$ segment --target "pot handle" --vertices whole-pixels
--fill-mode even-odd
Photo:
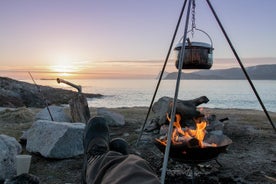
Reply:
[[[196,28],[193,28],[197,31],[199,31],[205,34],[209,39],[211,44],[211,48],[213,48],[213,42],[211,38],[208,33],[200,29]],[[180,43],[181,41],[181,39],[182,41],[184,36],[183,35],[179,41]],[[188,30],[187,33],[187,34],[193,30],[191,29],[192,30]]]

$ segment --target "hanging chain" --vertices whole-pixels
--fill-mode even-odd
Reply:
[[[194,29],[196,28],[195,19],[195,6],[196,8],[195,0],[193,0],[192,3],[192,12],[191,10],[192,18],[192,29],[191,32],[193,38],[194,35]]]

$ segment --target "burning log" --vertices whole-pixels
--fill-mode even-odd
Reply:
[[[199,163],[214,159],[221,153],[225,152],[227,147],[232,143],[232,140],[225,135],[222,134],[208,133],[204,130],[196,130],[186,127],[179,130],[181,132],[181,136],[175,125],[174,131],[172,135],[172,140],[171,138],[172,143],[170,149],[170,157],[174,159],[188,163],[188,162],[195,163]],[[159,139],[155,139],[155,144],[160,151],[164,153],[167,143],[167,135],[163,135]],[[200,137],[203,132],[205,133],[201,139]],[[201,132],[199,137],[197,136],[198,132]],[[162,126],[168,126],[167,124]]]
[[[208,97],[201,97],[193,100],[185,101],[178,100],[176,106],[175,122],[173,122],[173,128],[171,136],[170,157],[173,158],[179,159],[183,161],[191,161],[193,162],[198,161],[200,162],[216,158],[220,153],[225,151],[227,147],[232,141],[225,135],[223,135],[224,120],[229,120],[226,118],[221,120],[217,120],[215,115],[206,116],[196,109],[199,104],[208,102]],[[161,126],[160,131],[162,133],[159,139],[155,139],[155,145],[164,153],[167,144],[168,136],[168,130],[169,124],[171,121],[170,113],[166,112],[166,123]],[[173,104],[168,104],[171,106]]]
[[[212,143],[211,144],[204,142],[204,139],[207,132],[206,133],[206,129],[207,123],[205,119],[201,118],[194,119],[196,126],[195,130],[194,128],[186,127],[182,128],[181,123],[180,125],[181,118],[180,114],[176,114],[176,120],[173,124],[174,129],[173,131],[171,140],[174,145],[178,145],[180,144],[184,145],[184,144],[188,146],[186,147],[202,147],[200,148],[207,147],[213,147],[217,146],[216,144]],[[164,143],[164,145],[166,145],[166,141],[167,137],[164,139],[160,141]],[[167,118],[170,122],[171,120],[170,118],[167,114]]]
[[[189,140],[188,143],[188,147],[191,148],[195,148],[200,146],[200,141],[198,139],[194,138],[193,138]]]

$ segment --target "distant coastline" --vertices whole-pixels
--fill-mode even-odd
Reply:
[[[56,78],[40,78],[40,80],[56,80]]]
[[[246,78],[241,68],[232,68],[228,69],[208,70],[203,70],[190,73],[188,73],[182,72],[181,80],[182,79],[189,80],[246,80]],[[246,70],[249,76],[252,80],[276,80],[276,64],[271,64],[269,65],[259,65],[248,67],[246,67]],[[178,72],[174,72],[170,73],[164,73],[163,78],[165,80],[169,80],[176,79],[178,74]],[[157,78],[159,78],[159,74]]]

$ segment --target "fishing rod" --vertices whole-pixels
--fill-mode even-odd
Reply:
[[[28,72],[33,82],[38,90],[38,91],[42,96],[44,102],[46,106],[48,112],[52,121],[54,121],[53,117],[51,113],[47,102],[46,99],[40,89],[40,88],[35,81],[31,73],[32,72]]]

